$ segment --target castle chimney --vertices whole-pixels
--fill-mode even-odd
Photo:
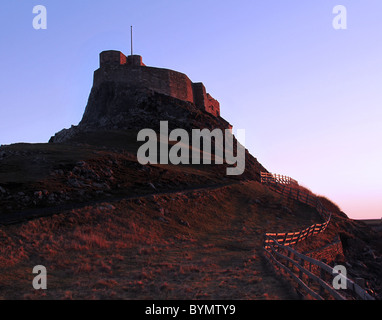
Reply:
[[[127,56],[127,65],[132,66],[145,66],[142,61],[142,57],[139,55],[131,55]]]

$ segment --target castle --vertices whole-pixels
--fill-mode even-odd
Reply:
[[[146,66],[142,61],[142,57],[138,55],[125,56],[122,52],[113,50],[100,52],[100,68],[95,71],[94,76],[94,87],[106,81],[117,81],[135,88],[147,88],[159,93],[167,95],[181,100],[190,102],[194,104],[199,108],[217,117],[220,117],[220,105],[218,101],[213,98],[206,91],[206,89],[202,82],[197,83],[193,83],[185,74],[175,71],[167,69]]]

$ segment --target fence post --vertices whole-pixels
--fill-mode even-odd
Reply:
[[[289,260],[287,260],[286,263],[287,268],[290,268],[290,264],[291,264]],[[287,257],[290,258],[291,258],[291,253],[288,249],[287,251]]]
[[[302,232],[300,230],[300,232],[296,240],[296,246],[300,240]]]
[[[286,245],[286,241],[288,233],[289,232],[285,232],[285,235],[283,240],[281,241],[284,241],[280,244]]]
[[[300,258],[300,259],[299,263],[301,267],[304,267],[305,261],[304,259]],[[299,274],[299,278],[303,281],[303,272],[300,268]],[[303,289],[301,285],[300,288],[301,291]]]
[[[324,269],[320,267],[320,277],[322,280],[326,282],[325,280],[326,276],[326,273]],[[324,292],[325,292],[323,287],[320,284],[319,295],[322,296],[323,296]],[[322,262],[325,263],[328,261],[326,259],[322,259]]]

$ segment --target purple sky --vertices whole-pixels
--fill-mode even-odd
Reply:
[[[0,32],[1,45],[0,58],[0,145],[21,142],[46,142],[56,132],[80,121],[91,89],[93,71],[98,68],[98,54],[104,50],[114,49],[130,53],[130,24],[135,26],[134,48],[147,65],[168,68],[185,73],[195,82],[202,81],[214,98],[220,101],[222,114],[235,128],[246,130],[246,147],[271,172],[289,175],[316,193],[324,195],[336,202],[351,218],[382,218],[382,212],[382,89],[382,4],[381,0],[345,1],[268,0],[230,1],[215,0],[171,1],[151,0],[129,1],[123,0],[93,1],[18,1],[4,0],[1,7]],[[47,30],[35,30],[32,25],[33,16],[32,10],[35,5],[43,5],[47,7],[48,21]],[[347,8],[347,30],[335,30],[332,25],[334,7],[340,4]]]

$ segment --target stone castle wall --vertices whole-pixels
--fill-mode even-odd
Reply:
[[[94,85],[97,86],[105,81],[113,81],[122,83],[133,87],[150,89],[156,92],[170,96],[181,100],[190,102],[217,117],[220,116],[220,105],[218,101],[214,99],[207,93],[203,83],[193,83],[185,74],[172,70],[152,67],[148,67],[143,64],[140,56],[126,56],[122,53],[118,51],[105,51],[100,54],[100,68],[94,72]]]
[[[169,70],[150,67],[123,66],[115,67],[107,67],[101,68],[95,71],[94,78],[94,86],[97,86],[103,82],[110,81],[126,84],[132,87],[143,88],[147,88],[157,92],[171,96],[181,100],[193,102],[193,96],[192,83],[186,75]]]
[[[207,93],[207,100],[206,111],[210,113],[215,115],[216,116],[220,116],[220,103],[216,100],[213,98]]]

